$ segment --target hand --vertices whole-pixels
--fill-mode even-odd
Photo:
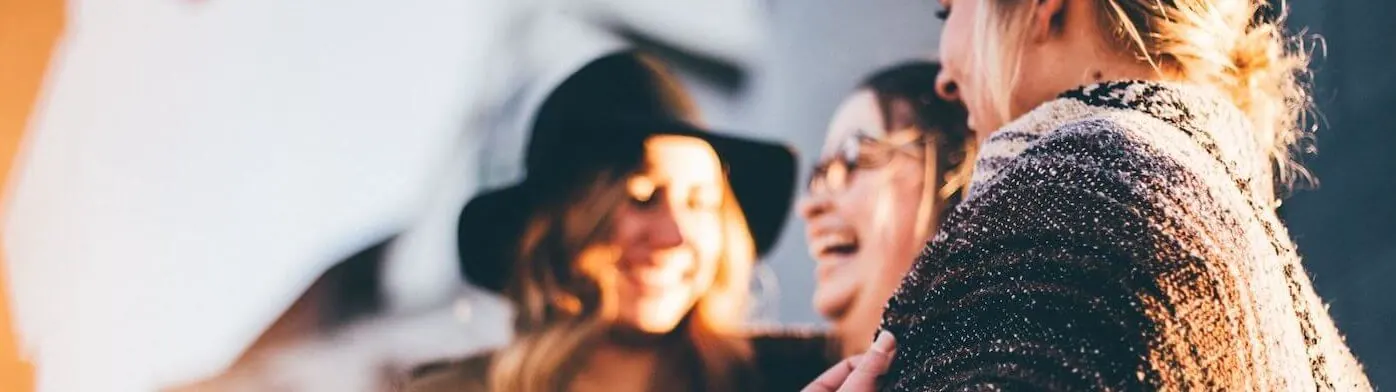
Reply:
[[[869,392],[877,390],[877,378],[887,371],[890,365],[895,348],[895,338],[891,333],[882,331],[867,352],[847,358],[829,369],[804,388],[802,392]]]

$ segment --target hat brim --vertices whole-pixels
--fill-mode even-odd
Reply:
[[[496,292],[502,292],[526,227],[532,206],[520,185],[508,187],[479,194],[467,203],[458,218],[457,243],[460,271],[465,280],[479,287]]]
[[[790,213],[797,177],[797,157],[793,149],[785,145],[710,132],[681,121],[658,120],[626,121],[629,126],[645,127],[651,135],[674,135],[694,137],[709,142],[724,167],[729,184],[745,216],[758,257],[764,257],[775,245]],[[457,235],[462,274],[473,284],[497,292],[502,290],[515,252],[533,206],[521,183],[513,186],[482,193],[469,201],[460,214]]]

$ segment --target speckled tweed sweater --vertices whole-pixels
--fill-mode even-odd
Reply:
[[[1079,88],[1043,105],[994,133],[983,145],[969,193],[921,255],[885,311],[884,327],[898,336],[898,348],[884,388],[899,391],[956,390],[1281,390],[1371,390],[1369,381],[1347,347],[1305,273],[1294,246],[1276,214],[1265,157],[1249,140],[1249,125],[1240,111],[1219,95],[1193,87],[1145,82],[1113,82]]]

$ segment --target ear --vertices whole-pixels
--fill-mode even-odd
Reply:
[[[1032,16],[1032,24],[1030,32],[1030,36],[1033,41],[1040,42],[1045,40],[1051,38],[1053,34],[1061,29],[1067,7],[1066,2],[1069,0],[1035,0],[1035,5]]]
[[[959,102],[961,98],[957,85],[951,77],[946,69],[942,67],[936,78],[935,90],[937,95],[942,99],[951,102]]]

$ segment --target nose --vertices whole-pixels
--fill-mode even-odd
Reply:
[[[809,192],[799,201],[797,209],[802,218],[809,222],[829,212],[832,207],[832,201],[827,192]]]
[[[936,93],[944,100],[952,102],[959,102],[961,98],[959,89],[957,84],[948,73],[943,70],[937,75],[936,82]]]
[[[678,217],[671,203],[665,203],[666,205],[661,208],[654,209],[653,215],[649,221],[647,235],[650,245],[655,249],[667,249],[681,246],[685,241]]]

